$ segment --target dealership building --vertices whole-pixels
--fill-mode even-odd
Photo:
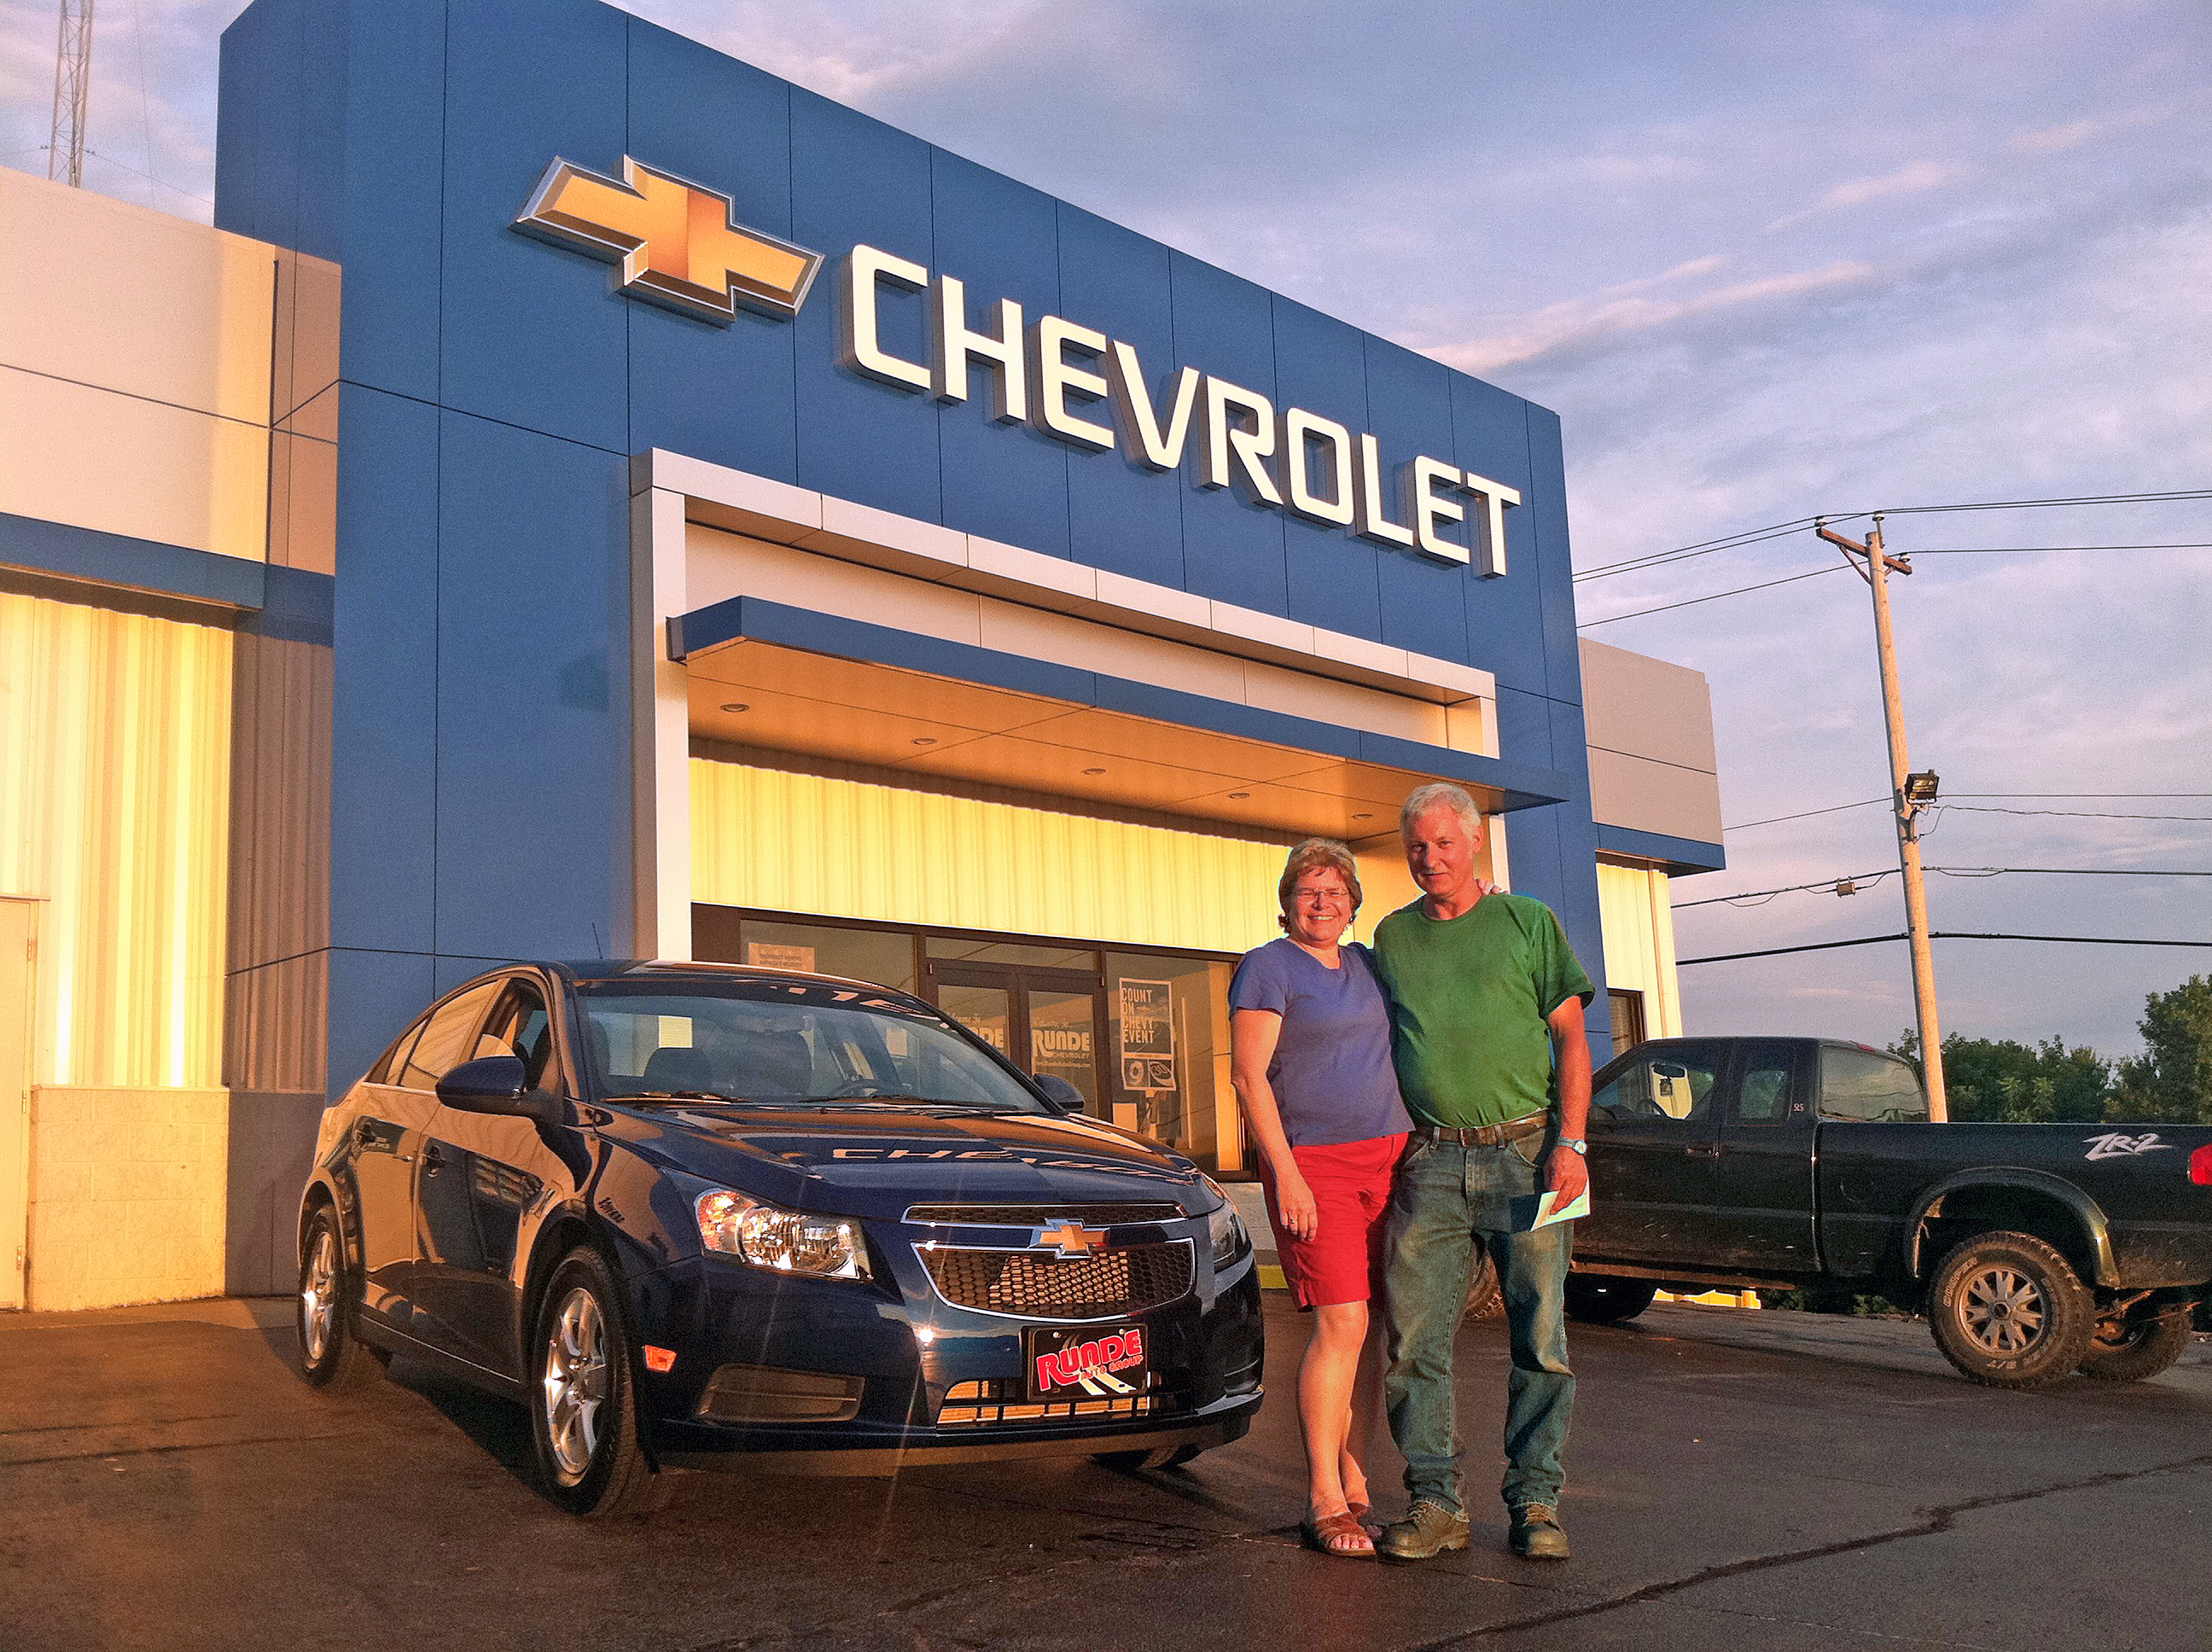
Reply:
[[[1548,410],[621,11],[580,0],[479,8],[428,0],[257,0],[222,40],[216,228],[0,170],[0,1307],[73,1308],[290,1286],[297,1200],[319,1111],[434,995],[514,957],[683,957],[823,970],[919,992],[1031,1070],[1066,1078],[1095,1112],[1235,1174],[1246,1157],[1227,1078],[1225,982],[1237,955],[1276,933],[1274,887],[1286,846],[1315,833],[1352,842],[1368,892],[1358,932],[1412,896],[1395,834],[1403,795],[1438,777],[1463,784],[1490,816],[1486,875],[1553,905],[1613,1012],[1591,1017],[1592,1046],[1678,1031],[1669,880],[1723,864],[1709,695],[1697,672],[1577,639],[1559,421]]]

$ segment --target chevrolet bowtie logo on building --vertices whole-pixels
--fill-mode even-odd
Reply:
[[[735,222],[731,197],[624,157],[619,182],[556,158],[543,176],[513,228],[526,234],[617,264],[617,290],[725,326],[734,319],[738,305],[787,319],[795,317],[822,261],[822,256]]]
[[[1040,1230],[1036,1242],[1053,1248],[1062,1257],[1088,1255],[1093,1249],[1104,1246],[1108,1236],[1105,1231],[1086,1228],[1069,1219],[1054,1228]]]

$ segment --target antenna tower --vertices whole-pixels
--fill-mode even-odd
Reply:
[[[49,177],[81,188],[90,85],[94,0],[60,0],[52,134],[49,149]]]

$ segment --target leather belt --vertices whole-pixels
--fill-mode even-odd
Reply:
[[[1548,1128],[1550,1114],[1547,1109],[1501,1124],[1478,1127],[1459,1127],[1420,1124],[1416,1126],[1415,1135],[1430,1141],[1450,1141],[1464,1145],[1498,1145]]]

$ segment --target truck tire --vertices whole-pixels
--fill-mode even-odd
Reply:
[[[2194,1333],[2188,1314],[2172,1312],[2162,1318],[2133,1318],[2098,1321],[2087,1352],[2078,1367],[2085,1376],[2107,1382],[2137,1382],[2156,1376],[2172,1365],[2189,1346]]]
[[[1470,1272],[1469,1283],[1462,1309],[1462,1322],[1471,1322],[1496,1317],[1503,1313],[1503,1302],[1494,1264],[1486,1250],[1478,1249]]]
[[[1658,1289],[1655,1281],[1583,1274],[1571,1274],[1565,1285],[1565,1305],[1567,1315],[1578,1321],[1594,1324],[1615,1324],[1633,1318],[1650,1307]]]
[[[2094,1298],[2059,1251],[2043,1240],[2018,1231],[1994,1231],[1966,1238],[1944,1257],[1931,1280],[1928,1305],[1931,1332],[1942,1353],[1965,1377],[1986,1385],[2016,1389],[2035,1388],[2057,1380],[2079,1367],[2088,1352],[2095,1321]]]

